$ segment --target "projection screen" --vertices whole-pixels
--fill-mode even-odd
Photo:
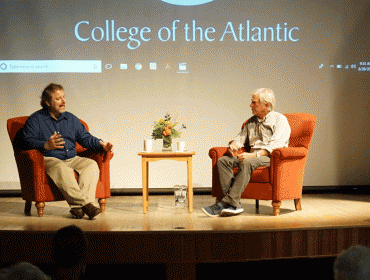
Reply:
[[[154,122],[169,113],[174,119],[186,125],[181,138],[186,144],[188,150],[195,151],[193,166],[193,188],[211,188],[211,161],[207,153],[212,146],[225,146],[238,133],[243,122],[251,116],[250,103],[252,92],[261,87],[271,88],[276,94],[278,113],[308,113],[317,115],[317,123],[306,166],[304,186],[353,186],[369,184],[369,91],[370,66],[369,1],[339,0],[257,0],[129,1],[119,0],[63,1],[43,0],[19,1],[3,0],[0,4],[0,62],[1,120],[0,189],[20,189],[19,177],[6,127],[6,119],[18,116],[27,116],[40,109],[40,96],[44,87],[53,82],[64,86],[67,101],[66,109],[88,123],[92,134],[114,144],[114,157],[111,162],[111,188],[141,189],[141,159],[137,153],[143,150],[144,139],[150,139]],[[170,188],[177,184],[186,184],[185,162],[162,161],[150,164],[150,188]],[[154,146],[159,149],[161,143],[156,140]]]

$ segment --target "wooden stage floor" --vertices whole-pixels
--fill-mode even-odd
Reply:
[[[37,217],[36,209],[33,202],[31,216],[23,216],[24,202],[20,197],[0,197],[0,262],[5,263],[13,263],[21,260],[36,263],[50,263],[51,245],[53,234],[62,227],[73,224],[78,226],[86,232],[91,248],[89,263],[113,265],[118,264],[187,264],[241,262],[257,260],[273,260],[282,259],[335,257],[343,250],[357,244],[370,246],[370,194],[335,194],[323,193],[319,194],[304,194],[302,200],[302,211],[295,211],[294,201],[282,201],[280,216],[272,216],[271,201],[260,201],[260,212],[256,214],[254,201],[242,199],[242,205],[245,210],[240,216],[222,218],[212,218],[205,215],[200,208],[213,204],[215,200],[211,195],[194,195],[194,211],[190,214],[186,208],[176,208],[173,195],[149,195],[149,209],[147,214],[143,213],[142,196],[113,196],[108,199],[106,211],[93,220],[83,219],[79,220],[71,218],[66,201],[46,203],[43,218]]]
[[[295,211],[293,200],[282,202],[280,216],[272,216],[272,210],[271,201],[260,201],[260,213],[256,214],[254,200],[241,199],[242,206],[245,210],[241,215],[225,218],[221,217],[213,218],[206,216],[200,208],[213,204],[215,200],[211,195],[194,195],[194,213],[189,213],[187,209],[175,207],[173,195],[149,195],[149,210],[147,214],[143,213],[142,196],[113,196],[108,199],[106,212],[89,221],[86,217],[82,220],[72,219],[69,211],[69,207],[65,201],[55,202],[47,202],[43,218],[37,217],[36,209],[33,203],[30,217],[23,215],[24,201],[19,197],[0,198],[0,231],[55,231],[64,226],[74,224],[89,232],[145,232],[162,231],[171,232],[180,230],[187,231],[269,231],[323,229],[356,227],[360,228],[370,226],[370,195],[340,194],[304,194],[302,200],[302,211]]]

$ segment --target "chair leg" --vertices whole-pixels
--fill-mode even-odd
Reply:
[[[26,200],[25,203],[24,214],[27,216],[31,216],[31,211],[32,201]]]
[[[35,205],[37,209],[38,215],[39,217],[43,217],[44,210],[45,204],[44,202],[36,202],[36,205]]]
[[[299,197],[298,199],[294,199],[295,207],[296,211],[301,211],[302,209],[301,204],[301,200]]]
[[[274,216],[278,216],[280,212],[281,201],[272,201],[273,210],[273,214]]]
[[[106,198],[102,198],[98,199],[98,200],[100,207],[101,211],[104,212],[105,212],[107,202]]]
[[[259,201],[260,200],[256,199],[256,214],[259,214]]]

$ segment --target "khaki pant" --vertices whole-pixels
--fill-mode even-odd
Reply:
[[[100,171],[97,164],[94,160],[87,158],[76,156],[74,158],[66,160],[62,160],[52,157],[44,157],[46,172],[60,190],[69,205],[76,205],[83,206],[89,203],[95,202],[96,189]],[[79,181],[77,182],[75,178],[74,171],[76,171],[79,175]]]
[[[245,159],[241,162],[235,157],[223,156],[218,160],[217,165],[220,177],[220,184],[224,195],[225,195],[222,201],[236,207],[238,206],[241,196],[246,187],[250,180],[252,174],[255,169],[262,166],[270,166],[270,158],[266,156]],[[233,169],[238,166],[238,173],[234,176]]]

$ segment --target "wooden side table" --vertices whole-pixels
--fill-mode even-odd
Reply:
[[[144,213],[147,213],[149,201],[148,200],[149,166],[149,162],[152,162],[162,160],[167,160],[186,161],[187,163],[188,196],[188,202],[189,212],[192,213],[193,211],[193,197],[192,174],[192,157],[196,152],[163,152],[159,151],[157,152],[141,152],[137,153],[142,157],[142,175],[143,197],[143,209]]]

